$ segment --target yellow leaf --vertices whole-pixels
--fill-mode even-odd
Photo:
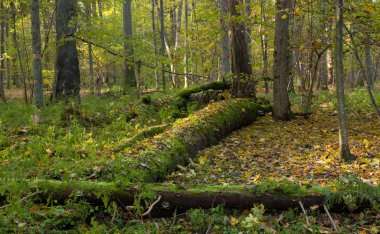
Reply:
[[[237,218],[233,217],[231,217],[230,223],[232,226],[236,226],[239,222],[239,220]]]
[[[302,10],[298,7],[295,8],[295,13],[296,15],[300,15],[301,11]]]
[[[201,165],[205,165],[207,162],[207,158],[208,160],[207,155],[203,155],[199,157],[199,164]]]
[[[285,14],[280,18],[284,20],[287,19],[287,15]]]

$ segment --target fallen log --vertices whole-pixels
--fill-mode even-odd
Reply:
[[[161,125],[153,126],[142,130],[132,137],[118,144],[113,150],[113,152],[119,152],[128,147],[132,147],[133,146],[138,142],[150,137],[154,137],[154,136],[163,132],[168,129],[171,125],[169,124],[163,124]]]
[[[150,216],[171,216],[176,209],[179,212],[185,212],[190,209],[207,209],[214,208],[221,204],[225,209],[239,209],[241,210],[250,209],[256,204],[263,204],[266,210],[274,210],[281,211],[293,208],[300,208],[300,203],[303,204],[304,209],[323,209],[327,202],[330,196],[335,195],[328,192],[327,188],[324,189],[316,187],[307,188],[293,184],[289,191],[289,184],[270,188],[263,184],[255,186],[229,185],[228,186],[214,185],[203,185],[181,186],[170,184],[146,184],[140,187],[136,186],[131,187],[113,183],[80,181],[69,181],[65,182],[50,180],[36,180],[28,183],[32,192],[37,193],[42,202],[51,199],[61,203],[69,199],[76,200],[82,200],[95,205],[108,207],[113,201],[121,207],[125,209],[137,204],[135,200],[139,197],[141,204],[148,204],[154,201],[158,204],[151,208]],[[329,204],[332,211],[349,211],[348,206],[342,201]],[[371,207],[371,203],[366,200],[357,199],[355,212]],[[138,196],[141,194],[149,194],[146,196]]]
[[[232,99],[224,101],[213,103],[186,118],[176,121],[171,128],[163,133],[139,143],[136,147],[125,153],[125,157],[119,157],[112,163],[116,171],[121,171],[124,175],[122,180],[134,183],[139,181],[152,182],[162,179],[168,174],[176,169],[177,165],[185,165],[200,151],[211,145],[215,144],[225,135],[254,121],[260,112],[267,109],[262,108],[251,99]]]
[[[199,86],[192,87],[181,91],[177,94],[177,98],[174,101],[174,102],[178,109],[187,109],[188,103],[189,102],[196,102],[200,107],[200,105],[204,105],[209,103],[212,101],[217,101],[221,100],[221,97],[218,97],[218,93],[224,90],[226,90],[230,88],[232,86],[228,83],[223,81],[217,81],[215,82],[207,83],[207,84]],[[198,95],[198,99],[196,94],[200,94],[201,98]],[[207,95],[202,95],[202,93],[206,94]]]

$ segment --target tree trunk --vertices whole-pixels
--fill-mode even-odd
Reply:
[[[268,70],[268,33],[266,29],[267,20],[265,11],[266,1],[267,0],[261,0],[261,19],[262,23],[260,26],[260,37],[262,56],[262,70],[263,68],[262,76],[264,83],[265,93],[269,93],[269,88],[268,81],[269,77]]]
[[[63,203],[68,200],[81,200],[91,204],[103,207],[109,207],[113,201],[124,209],[133,209],[136,204],[136,199],[142,193],[155,194],[154,198],[140,197],[142,198],[137,205],[151,204],[156,201],[155,205],[147,205],[152,209],[143,217],[172,217],[174,212],[183,213],[191,209],[209,209],[221,206],[226,209],[250,210],[255,204],[261,204],[268,210],[286,211],[290,209],[300,208],[300,202],[307,211],[312,207],[322,208],[328,201],[328,197],[313,187],[299,191],[301,187],[294,185],[295,190],[287,193],[281,191],[289,190],[289,187],[282,187],[268,188],[263,185],[258,185],[257,187],[267,192],[257,190],[255,186],[229,185],[230,186],[214,185],[189,185],[155,184],[146,184],[140,187],[122,186],[111,183],[80,181],[69,181],[65,182],[52,180],[36,180],[28,182],[31,192],[39,191],[38,198],[44,200],[53,200],[59,203]],[[351,212],[356,212],[361,211],[372,206],[370,202],[366,199],[355,198],[356,209]],[[342,212],[349,211],[345,203],[343,199],[330,205],[329,210]],[[380,199],[376,197],[372,199]]]
[[[188,48],[188,37],[189,23],[188,18],[189,13],[188,0],[184,0],[185,8],[185,28],[184,32],[185,36],[184,37],[185,41],[184,43],[185,47],[184,62],[184,88],[187,88],[188,86]]]
[[[231,73],[230,56],[230,41],[228,29],[228,19],[227,21],[228,13],[228,5],[227,0],[219,0],[220,16],[222,34],[221,39],[220,46],[221,44],[221,69],[222,77],[225,78]]]
[[[5,21],[3,13],[4,11],[4,4],[3,0],[1,0],[0,4],[0,10],[2,13],[2,15],[0,19],[0,95],[3,102],[4,103],[6,103],[6,100],[4,88],[4,84],[5,64]],[[3,57],[4,55],[4,59]]]
[[[5,63],[6,61],[6,75],[7,89],[10,89],[11,83],[11,60],[10,58],[6,58]],[[6,22],[5,27],[5,41],[7,50],[10,50],[10,45],[9,32],[10,34],[9,22]],[[7,16],[9,13],[9,11],[6,11]]]
[[[94,94],[95,92],[95,83],[94,72],[93,53],[92,44],[90,43],[88,43],[88,52],[89,70],[91,86],[91,93]],[[87,30],[90,31],[92,27],[91,20],[91,7],[90,3],[87,3],[85,7],[86,15],[87,26]]]
[[[79,101],[80,99],[80,75],[78,53],[74,36],[76,31],[76,0],[57,0],[56,5],[57,3],[56,25],[58,49],[57,49],[56,72],[54,94],[55,99],[66,99],[73,98]]]
[[[34,102],[37,108],[42,108],[44,104],[43,87],[42,63],[41,39],[40,22],[40,9],[39,0],[31,0],[31,22],[32,26],[31,28],[32,38],[33,60],[33,69],[34,89],[33,94],[34,98]]]
[[[132,9],[131,0],[125,0],[124,4],[123,5],[123,28],[125,40],[124,45],[125,54],[129,59],[125,59],[124,70],[124,93],[125,95],[128,88],[129,87],[135,88],[137,87],[137,83],[134,70],[134,64],[128,61],[134,60],[133,55],[134,53],[131,39],[133,34],[132,27]]]
[[[339,139],[339,146],[340,154],[341,158],[345,161],[350,161],[354,159],[354,157],[351,153],[349,147],[348,130],[346,117],[345,106],[345,95],[344,78],[343,55],[343,24],[343,0],[339,0],[337,7],[336,39],[335,58],[335,67],[336,89],[336,93],[338,101],[338,105]]]
[[[157,59],[158,54],[156,29],[156,23],[155,10],[156,0],[151,0],[151,15],[152,27],[153,37],[154,53],[155,57],[154,58],[155,67],[154,71],[155,79],[155,87],[157,91],[159,88],[159,75],[157,69],[158,64]]]
[[[28,94],[27,89],[26,76],[23,63],[21,56],[21,52],[19,46],[17,37],[16,18],[16,10],[15,6],[14,1],[11,1],[10,6],[11,4],[12,16],[13,35],[13,42],[15,46],[16,51],[21,73],[23,83],[24,95],[24,100],[27,105],[28,103]]]
[[[234,76],[232,88],[232,95],[236,97],[255,97],[255,83],[252,76],[252,68],[250,62],[246,37],[246,30],[244,24],[235,22],[232,25],[232,72]],[[240,15],[237,9],[238,5],[243,4],[243,0],[230,0],[229,5],[229,12],[231,17],[237,17]]]
[[[289,13],[292,4],[290,0],[277,0],[276,5],[277,12],[276,16],[275,37],[274,64],[274,75],[273,98],[273,118],[280,120],[290,120],[292,116],[288,94],[287,88],[289,79],[291,72],[290,64],[289,21]]]
[[[98,6],[99,16],[101,19],[103,16],[103,3],[101,1],[97,1]]]
[[[372,66],[371,49],[371,38],[369,33],[368,32],[366,36],[365,47],[365,60],[366,74],[369,86],[373,89],[374,83],[373,71]]]
[[[163,0],[160,0],[159,19],[160,17],[160,32],[161,50],[161,56],[164,56],[165,54],[165,34],[164,15],[164,7]],[[161,76],[162,80],[162,86],[164,93],[166,90],[166,84],[165,71],[164,73],[165,68],[165,64],[163,62],[162,65],[162,72]]]

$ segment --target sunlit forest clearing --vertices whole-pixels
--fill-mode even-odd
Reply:
[[[86,0],[24,1],[0,0],[0,233],[376,233],[380,233],[380,86],[380,7],[378,1],[250,0]]]

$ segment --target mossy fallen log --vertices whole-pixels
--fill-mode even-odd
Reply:
[[[124,209],[128,206],[133,206],[137,204],[151,204],[160,197],[159,201],[154,207],[151,213],[152,216],[171,216],[176,209],[179,212],[184,212],[190,209],[206,209],[213,208],[220,205],[227,209],[250,209],[256,204],[263,204],[266,210],[276,210],[280,211],[295,208],[300,208],[300,202],[305,209],[315,209],[318,207],[322,209],[327,203],[332,193],[329,193],[327,188],[313,187],[308,188],[294,184],[289,187],[289,184],[280,184],[276,187],[269,187],[265,184],[261,184],[254,186],[230,185],[226,186],[218,185],[204,185],[182,186],[170,184],[146,184],[142,187],[136,186],[124,186],[119,184],[100,182],[96,183],[85,181],[69,181],[65,182],[46,180],[36,180],[29,183],[31,191],[40,191],[39,198],[43,202],[49,199],[62,203],[68,199],[75,200],[82,200],[92,204],[106,207],[115,202]],[[329,209],[340,212],[350,210],[343,200],[333,203],[329,203]],[[354,211],[360,211],[366,208],[371,208],[371,203],[366,200],[356,199],[356,207]],[[139,202],[135,203],[138,198]]]
[[[154,136],[163,132],[168,129],[171,125],[169,124],[161,124],[163,125],[159,125],[146,128],[142,130],[132,137],[120,143],[115,147],[113,151],[115,152],[119,152],[128,147],[132,147],[133,146],[138,142],[143,140],[147,138],[154,137]]]
[[[188,104],[188,102],[192,101],[194,102],[195,101],[200,105],[208,104],[211,100],[217,101],[218,100],[219,101],[217,97],[218,92],[229,89],[232,86],[228,83],[223,81],[218,81],[214,82],[208,83],[207,84],[199,86],[191,87],[192,88],[185,89],[179,92],[174,100],[174,104],[176,105],[178,109],[186,109]],[[194,97],[198,94],[203,92],[208,94],[204,95],[199,95],[202,97],[200,98]]]
[[[225,135],[254,121],[257,117],[261,107],[249,99],[233,99],[210,104],[205,108],[191,115],[187,118],[176,121],[171,128],[163,133],[139,143],[135,148],[126,153],[125,157],[118,158],[113,164],[116,171],[122,171],[123,175],[123,181],[135,182],[139,181],[150,182],[154,182],[165,177],[167,174],[176,169],[177,165],[184,165],[200,151],[211,145],[215,144]]]
[[[182,90],[183,91],[179,92],[177,96],[185,99],[189,99],[192,94],[204,91],[211,90],[225,90],[230,88],[232,86],[226,82],[222,81],[215,81],[217,82],[213,82],[203,85],[194,87]]]

